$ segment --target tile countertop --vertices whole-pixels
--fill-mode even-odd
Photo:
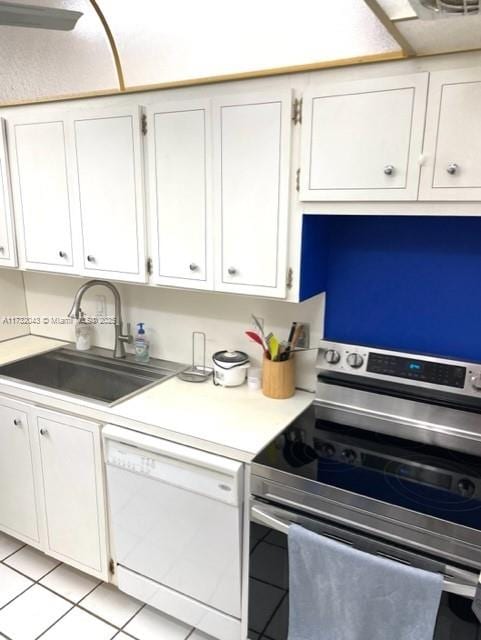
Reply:
[[[15,398],[101,422],[107,422],[159,437],[248,463],[273,439],[311,404],[314,398],[314,393],[299,391],[291,398],[286,400],[275,400],[267,398],[259,391],[251,391],[245,386],[230,388],[215,387],[211,381],[200,383],[189,383],[174,377],[109,408],[86,398],[68,397],[52,390],[42,389],[11,379],[0,379],[0,392]],[[26,336],[0,343],[0,365],[60,347],[66,343],[34,336]]]

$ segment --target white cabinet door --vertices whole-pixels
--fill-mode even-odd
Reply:
[[[39,526],[37,520],[36,496],[33,467],[32,444],[29,429],[29,417],[25,406],[18,403],[1,398],[0,403],[0,529],[14,536],[33,544],[39,543]]]
[[[107,557],[105,503],[100,442],[100,425],[65,415],[43,410],[35,410],[35,422],[40,450],[42,483],[44,498],[45,524],[47,537],[45,548],[45,552],[89,573],[103,578],[107,578]]]
[[[155,252],[154,261],[153,280],[160,284],[193,288],[212,288],[211,247],[211,145],[211,117],[210,100],[153,105],[147,109],[148,121],[149,185],[152,220],[151,229]]]
[[[143,174],[141,131],[141,113],[138,107],[97,111],[85,110],[73,114],[72,121],[75,150],[75,167],[83,246],[83,267],[85,275],[141,282],[146,282],[145,230],[144,225]]]
[[[479,134],[481,126],[481,71],[477,68],[470,69],[432,72],[431,76],[426,127],[425,150],[426,160],[422,172],[420,199],[427,200],[481,200],[481,138]]]
[[[300,198],[304,201],[365,200],[417,200],[420,167],[419,162],[422,149],[428,74],[420,73],[396,77],[322,86],[309,90],[304,97],[304,109],[302,129],[301,188]]]
[[[214,159],[216,227],[216,268],[215,289],[224,291],[274,297],[286,297],[287,238],[292,95],[290,91],[260,95],[229,96],[215,102],[214,115]]]
[[[17,267],[16,246],[14,236],[13,213],[12,198],[10,176],[6,142],[5,120],[0,117],[0,266]]]
[[[23,267],[48,271],[67,272],[74,272],[74,259],[72,241],[71,205],[68,182],[66,123],[62,118],[55,116],[49,119],[35,119],[30,115],[30,120],[24,119],[13,122],[11,126],[13,143],[12,170],[14,176],[15,202],[19,215],[19,223],[18,228]]]

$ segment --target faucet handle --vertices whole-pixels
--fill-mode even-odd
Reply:
[[[119,340],[125,343],[130,344],[133,342],[133,337],[131,333],[131,323],[127,323],[126,328],[127,328],[127,332],[126,333],[119,336]]]

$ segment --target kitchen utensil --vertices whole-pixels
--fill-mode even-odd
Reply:
[[[245,334],[253,341],[259,344],[266,353],[266,350],[262,339],[256,332],[248,330],[249,331],[245,331]]]
[[[249,366],[249,356],[244,352],[235,350],[231,351],[224,350],[216,352],[213,356],[214,370],[214,384],[226,387],[239,386],[245,382],[247,370]]]
[[[268,351],[268,347],[267,342],[262,323],[260,321],[254,314],[250,314],[258,331],[263,341],[264,347]]]
[[[278,340],[274,335],[270,334],[268,341],[269,351],[271,360],[275,360],[274,361],[279,359],[279,352],[280,344]]]
[[[204,382],[210,377],[213,371],[213,367],[206,367],[205,363],[206,361],[206,334],[203,332],[198,332],[194,331],[192,334],[192,363],[191,367],[178,374],[178,376],[181,380],[189,382]],[[200,346],[199,352],[200,350],[202,353],[202,364],[199,364],[196,356],[196,337],[198,337],[197,341]]]

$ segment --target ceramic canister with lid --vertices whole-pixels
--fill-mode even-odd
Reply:
[[[215,384],[226,387],[239,386],[245,382],[247,371],[249,364],[249,356],[244,352],[235,350],[231,351],[224,350],[216,352],[213,356],[214,370],[214,380]]]

